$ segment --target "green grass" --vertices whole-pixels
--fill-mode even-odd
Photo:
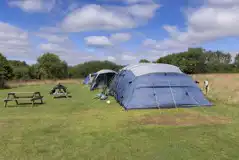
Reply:
[[[239,146],[239,108],[235,105],[229,105],[219,102],[215,102],[216,106],[209,108],[174,109],[168,110],[134,110],[126,112],[112,99],[112,103],[108,105],[103,101],[93,99],[97,92],[90,92],[89,89],[78,84],[71,84],[67,85],[73,97],[69,99],[53,99],[48,93],[53,85],[41,85],[21,87],[9,90],[0,90],[0,98],[3,99],[9,91],[39,91],[44,95],[46,104],[31,108],[31,105],[15,107],[15,103],[7,108],[2,107],[0,110],[0,159],[9,160],[38,160],[42,159],[61,160],[152,160],[224,160],[238,160],[239,156],[238,152]],[[228,124],[183,126],[143,125],[136,120],[147,115],[155,116],[163,114],[168,115],[184,112],[184,113],[197,112],[204,115],[225,116],[232,118],[232,122]]]

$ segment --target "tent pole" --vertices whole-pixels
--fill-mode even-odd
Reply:
[[[153,91],[156,103],[157,103],[157,108],[160,109],[160,104],[159,104],[157,95],[155,90],[155,86],[153,82],[152,84],[153,86]]]

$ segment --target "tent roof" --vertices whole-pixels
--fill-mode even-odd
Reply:
[[[112,70],[104,69],[106,70],[101,70],[96,73],[98,74],[111,73],[118,73]]]
[[[170,72],[177,73],[183,73],[179,68],[173,65],[166,64],[162,64],[158,63],[160,64],[144,63],[140,63],[142,64],[132,65],[128,66],[122,69],[123,70],[127,70],[132,71],[132,72],[135,76],[139,76],[151,73],[166,73],[164,72],[168,73]]]

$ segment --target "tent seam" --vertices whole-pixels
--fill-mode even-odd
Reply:
[[[174,102],[175,108],[177,108],[176,102],[174,97],[171,85],[169,79],[168,82],[170,89],[172,97]]]
[[[155,91],[155,88],[153,86],[153,89],[155,100],[157,104],[157,106],[160,110],[160,103],[159,103],[157,95]],[[154,82],[153,85],[154,86]]]

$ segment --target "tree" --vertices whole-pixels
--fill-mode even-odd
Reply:
[[[29,68],[27,67],[16,67],[18,68],[14,68],[13,72],[14,74],[14,79],[23,80],[29,80],[30,79],[29,72]]]
[[[3,76],[5,80],[10,80],[12,79],[14,75],[13,74],[13,70],[8,61],[6,58],[7,57],[4,57],[0,52],[0,71]]]
[[[239,53],[237,54],[236,54],[235,58],[234,63],[238,68],[239,66]]]
[[[27,80],[31,78],[29,72],[29,65],[27,65],[25,61],[11,60],[9,60],[9,64],[11,65],[13,69],[14,79],[16,79]]]
[[[67,66],[66,62],[60,60],[59,56],[56,55],[52,53],[45,53],[44,55],[40,56],[37,60],[38,70],[38,74],[40,79],[50,79],[63,78],[67,78],[68,76]]]
[[[151,62],[146,59],[142,59],[138,62],[141,63],[149,63]]]
[[[40,79],[39,72],[39,64],[34,64],[30,66],[29,67],[29,75],[31,79]]]
[[[88,74],[96,72],[103,69],[109,69],[117,71],[121,68],[123,67],[121,66],[109,61],[90,61],[88,62],[87,62],[73,66],[69,68],[69,73],[72,78],[82,78],[87,76]]]

